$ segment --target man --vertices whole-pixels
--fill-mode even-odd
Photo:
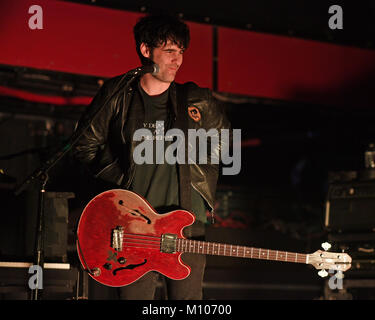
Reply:
[[[184,51],[188,48],[190,37],[187,25],[174,17],[158,15],[160,16],[147,16],[140,19],[134,28],[134,34],[137,52],[143,65],[156,64],[159,70],[156,74],[146,73],[128,85],[134,73],[130,72],[106,81],[83,117],[83,121],[94,110],[105,104],[75,147],[74,152],[77,159],[88,167],[92,175],[106,184],[103,188],[122,188],[134,191],[145,198],[160,214],[179,208],[194,212],[197,221],[185,231],[187,238],[204,239],[206,218],[206,209],[213,211],[215,194],[219,168],[218,164],[212,164],[210,160],[205,164],[197,163],[190,164],[184,163],[170,164],[166,162],[157,164],[156,158],[151,164],[139,164],[134,157],[135,148],[141,142],[133,140],[136,129],[149,128],[155,135],[151,138],[155,141],[156,122],[163,123],[166,132],[169,128],[179,128],[186,134],[188,129],[214,129],[229,128],[229,124],[221,109],[212,96],[210,90],[201,88],[191,82],[181,85],[174,82],[175,77],[182,64]],[[202,299],[202,287],[205,265],[205,255],[185,254],[181,257],[192,269],[191,274],[184,280],[174,280],[166,279],[168,299]],[[140,279],[130,285],[120,288],[119,292],[122,299],[153,299],[160,275],[155,272],[149,272]],[[212,146],[214,154],[219,154],[221,145]],[[172,143],[165,140],[165,145]]]

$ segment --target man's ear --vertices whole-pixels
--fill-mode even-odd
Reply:
[[[150,53],[151,55],[150,49],[146,44],[142,42],[140,46],[140,51],[144,57],[149,58],[150,58]]]

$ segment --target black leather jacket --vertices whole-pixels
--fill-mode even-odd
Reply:
[[[105,104],[78,142],[74,145],[73,152],[75,158],[88,167],[92,175],[98,178],[122,188],[129,189],[134,173],[134,161],[132,155],[137,142],[132,139],[133,134],[144,118],[143,104],[133,102],[131,107],[138,108],[137,117],[128,118],[128,110],[136,89],[137,81],[126,88],[126,84],[130,77],[128,73],[110,79],[105,82],[82,117],[79,124],[83,123],[90,114]],[[218,101],[214,99],[210,90],[202,88],[191,82],[182,85],[172,82],[170,88],[170,97],[173,107],[170,111],[173,120],[177,112],[177,93],[183,85],[187,90],[187,112],[190,105],[199,110],[200,118],[193,120],[190,116],[188,128],[195,129],[202,128],[208,130],[212,128],[220,129],[225,128],[229,129],[229,123]],[[191,179],[191,184],[202,196],[213,211],[216,188],[219,171],[219,164],[203,164],[197,163],[190,165]],[[215,150],[215,154],[220,154],[221,143]]]

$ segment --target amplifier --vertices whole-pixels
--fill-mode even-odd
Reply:
[[[335,182],[330,184],[329,186],[325,209],[325,227],[330,231],[351,231],[355,232],[362,231],[375,231],[375,181],[350,181],[348,182]]]
[[[334,233],[328,234],[327,241],[332,244],[331,250],[336,252],[345,251],[352,257],[352,268],[345,273],[350,277],[370,277],[375,278],[375,232],[369,233],[364,233]]]

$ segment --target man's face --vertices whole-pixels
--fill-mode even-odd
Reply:
[[[155,63],[159,66],[159,72],[154,77],[163,82],[171,82],[175,79],[177,72],[183,61],[183,55],[184,49],[182,49],[168,39],[167,43],[160,45],[162,46],[157,47],[152,50],[144,49],[146,50],[144,55],[149,58]]]

